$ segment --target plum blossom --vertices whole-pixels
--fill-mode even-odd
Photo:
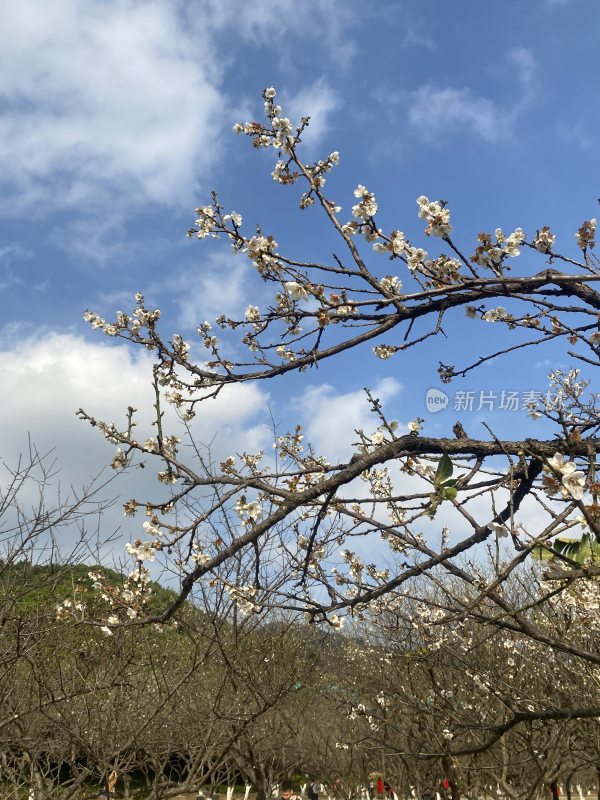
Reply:
[[[423,266],[424,261],[427,257],[427,251],[421,248],[413,247],[407,244],[406,244],[404,249],[407,257],[407,264],[410,270],[414,272],[414,271]]]
[[[142,526],[148,535],[152,535],[160,538],[162,535],[162,531],[155,523],[154,518],[152,521],[148,521],[144,522]]]
[[[545,226],[538,230],[532,244],[538,252],[546,253],[550,253],[554,242],[556,238],[556,235],[552,233],[548,226]]]
[[[479,244],[470,260],[481,266],[491,269],[496,272],[499,272],[506,257],[517,257],[520,253],[520,245],[525,241],[525,234],[521,228],[517,228],[508,236],[505,235],[501,228],[497,228],[494,233],[496,241],[494,242],[492,236],[488,233],[480,233],[477,237]]]
[[[371,443],[376,445],[384,443],[385,438],[385,433],[382,429],[378,428],[371,436]]]
[[[492,522],[486,527],[490,530],[495,534],[497,538],[506,538],[509,536],[509,532],[506,526],[500,523]]]
[[[595,246],[596,219],[592,217],[592,219],[585,221],[578,230],[575,236],[578,246],[585,252],[588,248],[592,250]]]
[[[564,489],[575,500],[581,500],[585,490],[585,476],[583,472],[579,471],[575,471],[564,474],[562,477],[562,481]]]
[[[282,345],[277,346],[276,351],[277,355],[282,358],[292,362],[296,360],[296,354],[290,349],[286,348],[284,344],[280,344]]]
[[[505,308],[501,306],[497,307],[497,308],[489,310],[483,314],[482,319],[489,322],[495,322],[503,319],[506,317],[507,313]]]
[[[384,292],[397,295],[399,294],[402,288],[402,284],[397,276],[388,275],[380,280],[380,287]]]
[[[285,288],[287,293],[292,300],[300,300],[308,298],[308,293],[304,286],[294,281],[290,281],[285,283]]]
[[[565,497],[569,495],[576,500],[581,500],[585,490],[585,473],[576,469],[576,464],[572,461],[565,461],[563,454],[556,452],[552,458],[547,461],[548,465],[554,472],[560,475],[563,488],[562,492]]]
[[[430,202],[426,196],[421,196],[416,200],[419,207],[419,217],[426,220],[428,224],[425,231],[426,235],[430,235],[443,238],[449,236],[452,230],[450,222],[450,213],[443,203],[439,202]]]
[[[198,207],[195,210],[199,217],[195,221],[196,230],[195,231],[197,238],[203,239],[212,234],[215,228],[216,222],[214,218],[215,212],[212,206]]]
[[[370,193],[363,185],[359,185],[354,192],[355,197],[359,199],[359,203],[353,206],[352,210],[353,216],[358,218],[366,222],[376,214],[378,207],[374,194]]]
[[[134,556],[139,561],[147,560],[150,561],[155,561],[155,545],[148,541],[144,542],[137,540],[133,543],[127,543],[125,546],[127,553]]]
[[[245,319],[250,322],[256,322],[260,320],[260,310],[258,306],[249,305],[245,312]]]
[[[516,228],[506,239],[504,248],[508,255],[512,257],[516,257],[520,255],[520,245],[525,241],[525,234],[521,228]]]
[[[373,348],[374,354],[379,358],[383,360],[387,360],[391,357],[397,352],[398,348],[394,346],[386,345],[378,345]]]
[[[247,252],[255,267],[260,271],[265,268],[276,266],[276,260],[273,256],[276,252],[279,244],[270,236],[256,235],[247,241]]]
[[[116,470],[125,468],[128,462],[127,455],[121,448],[117,448],[116,452],[111,462],[111,467]]]
[[[257,500],[247,502],[246,497],[244,496],[238,499],[235,506],[235,510],[242,522],[243,526],[253,525],[263,516],[263,509],[261,503]]]
[[[548,464],[551,468],[557,472],[562,473],[569,461],[565,461],[564,455],[560,452],[556,452],[552,458],[548,459]]]

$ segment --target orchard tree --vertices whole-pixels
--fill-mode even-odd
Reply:
[[[73,679],[65,664],[65,659],[75,659],[79,650],[77,641],[57,623],[57,605],[69,612],[68,617],[85,613],[81,596],[71,596],[65,608],[65,583],[69,588],[73,565],[93,556],[106,542],[95,541],[88,531],[97,529],[100,515],[111,502],[102,499],[109,481],[91,480],[87,487],[62,492],[58,488],[59,471],[51,452],[41,453],[32,445],[14,464],[0,454],[0,784],[5,797],[21,797],[31,789],[39,799],[50,797],[60,764],[69,760],[72,752],[69,737],[55,728],[53,718],[65,704],[78,702],[93,689]],[[64,786],[64,798],[77,791],[84,776]],[[57,646],[57,629],[64,638],[58,637],[59,645],[69,640],[74,645],[66,656],[65,647]]]
[[[465,618],[451,626],[442,624],[447,596],[460,591],[460,582],[440,576],[439,586],[413,587],[418,603],[409,597],[389,602],[385,611],[370,615],[360,627],[352,660],[340,674],[345,689],[347,716],[352,725],[338,746],[345,751],[365,750],[394,786],[405,792],[416,786],[417,794],[448,779],[453,797],[461,793],[478,796],[491,785],[511,797],[534,797],[553,782],[568,783],[575,774],[588,774],[595,747],[589,736],[594,727],[600,702],[596,678],[597,668],[585,660],[551,651],[541,642]],[[584,643],[593,633],[589,626],[591,614],[568,600],[569,590],[541,608],[530,602],[536,595],[539,576],[524,569],[514,572],[503,585],[504,594],[521,607],[529,606],[528,617],[545,616],[538,624],[559,637],[569,628],[571,637]]]
[[[161,329],[160,310],[150,307],[139,293],[132,313],[119,312],[112,322],[91,311],[84,315],[93,328],[153,352],[154,428],[151,437],[139,430],[135,409],[129,408],[122,426],[107,422],[82,409],[79,414],[116,446],[111,466],[124,471],[143,461],[159,485],[124,505],[127,516],[146,513],[145,532],[127,546],[137,566],[104,623],[108,635],[118,626],[170,621],[196,587],[223,587],[245,615],[281,608],[340,629],[347,616],[375,612],[405,601],[407,587],[419,586],[428,603],[427,584],[444,575],[456,582],[435,608],[437,626],[454,626],[467,620],[531,640],[564,657],[600,664],[598,641],[548,627],[543,609],[568,592],[591,611],[596,608],[595,578],[600,566],[576,559],[553,547],[555,537],[598,537],[600,525],[596,455],[599,443],[598,398],[590,391],[589,376],[599,363],[600,323],[599,264],[594,255],[596,220],[584,220],[574,236],[573,246],[562,250],[547,224],[528,235],[522,230],[456,234],[447,201],[418,197],[416,210],[424,225],[424,238],[414,241],[401,230],[382,228],[377,200],[364,184],[356,186],[351,213],[344,213],[326,182],[341,161],[336,151],[312,163],[302,156],[302,139],[309,117],[294,125],[283,113],[272,87],[263,92],[265,121],[235,125],[235,132],[277,156],[271,178],[295,196],[301,209],[321,212],[335,242],[333,256],[319,260],[283,249],[267,221],[248,230],[242,216],[216,195],[198,210],[189,235],[206,245],[230,246],[265,285],[237,317],[222,316],[197,326],[198,343]],[[550,373],[548,395],[530,403],[530,435],[520,439],[501,439],[491,428],[478,440],[457,426],[440,438],[429,435],[421,419],[411,421],[405,434],[372,391],[366,393],[378,427],[373,431],[343,432],[356,451],[347,463],[330,463],[306,441],[300,425],[275,437],[275,454],[235,452],[217,463],[198,457],[199,446],[181,448],[181,438],[193,437],[193,419],[211,399],[243,382],[271,382],[365,348],[381,365],[401,366],[403,353],[439,336],[458,343],[458,313],[479,331],[489,332],[489,349],[482,356],[463,338],[454,350],[461,363],[439,363],[437,373],[447,384],[490,362],[522,350],[559,352],[571,367]],[[143,562],[154,558],[175,566],[181,577],[178,597],[157,613],[140,613],[148,574]],[[503,585],[535,552],[548,551],[554,558],[525,608]],[[493,572],[480,568],[481,553],[486,546],[497,553]],[[174,425],[167,407],[175,408],[182,424]]]

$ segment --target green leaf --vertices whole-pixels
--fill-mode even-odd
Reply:
[[[429,507],[426,512],[427,516],[433,519],[435,516],[439,503],[439,497],[435,494],[430,494],[430,503]]]
[[[576,562],[583,563],[590,558],[594,561],[598,561],[600,550],[599,544],[590,537],[589,533],[584,533],[580,539],[560,538],[555,539],[552,543],[552,548],[559,553]]]
[[[457,495],[457,489],[453,486],[449,486],[447,485],[440,488],[439,497],[443,500],[454,500]]]
[[[453,471],[453,466],[448,454],[443,454],[443,455],[439,462],[434,481],[436,486],[440,486],[446,482],[451,478]]]
[[[551,561],[554,557],[553,553],[547,549],[541,546],[536,546],[532,551],[532,556],[535,560],[542,561]]]
[[[595,562],[600,561],[600,544],[591,538],[589,533],[584,533],[581,539],[565,538],[556,538],[550,545],[550,549],[546,548],[536,548],[533,552],[533,557],[538,560],[549,561],[555,559],[557,555],[561,555],[573,562],[582,563],[589,559]]]

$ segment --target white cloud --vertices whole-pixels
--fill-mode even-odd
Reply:
[[[0,291],[23,283],[23,278],[19,271],[15,270],[15,264],[32,258],[32,253],[18,243],[13,242],[0,248]]]
[[[98,195],[110,192],[115,203],[122,194],[140,201],[169,202],[191,191],[199,173],[214,158],[222,99],[215,86],[218,78],[209,40],[190,35],[177,14],[176,5],[163,2],[90,2],[86,0],[57,0],[50,5],[24,0],[3,7],[0,35],[0,95],[5,106],[0,126],[0,135],[5,143],[0,161],[3,180],[20,189],[20,207],[52,197],[52,205],[83,206],[97,203]]]
[[[328,384],[308,387],[296,402],[299,421],[305,425],[306,441],[313,445],[316,453],[324,455],[329,461],[346,461],[351,457],[353,450],[351,443],[357,440],[354,430],[361,429],[372,431],[378,426],[378,419],[370,410],[369,402],[363,390],[339,394],[335,392],[334,387]],[[384,378],[373,387],[372,394],[384,403],[399,394],[402,388],[401,384],[392,378]]]
[[[413,94],[409,115],[410,124],[427,140],[434,140],[439,137],[445,138],[447,133],[457,128],[467,128],[472,130],[485,140],[491,142],[497,141],[506,135],[506,124],[495,103],[485,98],[476,97],[469,89],[441,88],[430,85],[418,88]]]
[[[578,120],[569,120],[569,122],[560,121],[556,123],[556,132],[559,139],[568,144],[572,144],[585,151],[590,149],[596,146],[596,138],[589,131],[582,121]]]
[[[98,215],[74,216],[65,224],[55,227],[50,235],[50,240],[73,260],[90,265],[101,266],[112,260],[120,259],[121,263],[139,249],[139,244],[127,240],[125,222],[121,213],[114,211],[102,214],[98,219]]]
[[[330,87],[324,78],[320,78],[311,85],[305,87],[289,98],[283,100],[283,111],[296,125],[302,116],[310,116],[310,124],[303,134],[302,139],[305,146],[312,152],[326,134],[331,124],[331,116],[341,107],[341,99],[338,93]]]
[[[437,46],[434,39],[427,33],[423,31],[418,23],[414,23],[406,26],[403,36],[403,42],[405,46],[412,46],[420,48],[424,48],[430,50],[436,50]]]
[[[313,37],[323,45],[324,61],[350,57],[351,47],[344,33],[352,17],[340,0],[324,3],[308,0],[299,6],[290,0],[203,2],[201,15],[179,0],[57,0],[51,3],[22,0],[3,5],[0,32],[0,99],[2,103],[0,167],[5,198],[2,205],[6,213],[23,214],[35,206],[44,213],[63,206],[93,215],[98,207],[137,208],[148,202],[166,204],[190,202],[207,170],[221,152],[220,137],[229,124],[227,109],[231,103],[223,88],[225,70],[236,62],[234,39],[255,47],[266,41],[277,50],[285,51],[282,34]],[[334,93],[322,83],[315,86],[315,138],[326,123],[328,109],[336,100]]]
[[[123,420],[127,405],[139,406],[141,426],[137,436],[150,436],[151,406],[154,401],[151,384],[152,356],[145,351],[122,344],[89,342],[72,334],[50,333],[42,339],[31,338],[20,342],[11,348],[0,350],[0,371],[3,376],[4,401],[0,429],[3,443],[17,442],[27,430],[44,447],[55,446],[62,448],[68,443],[76,444],[88,436],[80,435],[85,426],[74,418],[76,410],[82,407],[102,420]],[[206,436],[216,434],[220,429],[240,434],[243,426],[265,406],[265,395],[253,384],[225,387],[216,400],[206,403],[198,424]],[[174,414],[166,419],[175,422]]]
[[[248,302],[247,298],[246,283],[249,267],[249,260],[244,256],[225,252],[213,254],[203,261],[201,269],[192,270],[188,267],[177,277],[168,281],[165,287],[160,289],[160,294],[167,290],[180,310],[178,322],[185,329],[193,329],[206,320],[212,323],[216,317],[222,314],[239,318]]]
[[[293,0],[231,0],[225,3],[220,0],[206,0],[205,11],[215,29],[229,29],[233,23],[237,34],[250,43],[279,47],[286,59],[289,39],[298,38],[304,47],[313,47],[317,40],[321,46],[320,52],[328,59],[345,68],[357,54],[356,45],[348,35],[348,28],[357,23],[360,19],[349,3],[342,0],[303,0],[302,4]],[[288,38],[283,38],[284,32]]]
[[[474,94],[470,88],[440,87],[430,84],[422,86],[409,94],[409,104],[408,117],[411,124],[416,130],[421,138],[427,141],[435,142],[458,130],[466,130],[475,134],[489,143],[495,143],[512,138],[516,121],[531,103],[535,89],[535,62],[530,52],[523,48],[512,50],[508,55],[508,60],[515,70],[520,92],[510,105],[504,106],[494,100]]]
[[[71,486],[79,488],[111,462],[115,446],[106,442],[98,430],[76,418],[76,410],[82,406],[92,416],[123,428],[128,404],[139,410],[136,434],[139,439],[157,435],[151,421],[153,397],[151,385],[151,354],[115,343],[89,342],[73,334],[51,334],[44,337],[21,340],[0,350],[0,371],[3,376],[3,411],[0,421],[1,462],[13,466],[28,447],[28,437],[41,452],[53,450],[59,471],[48,490],[50,494],[57,492],[59,481],[64,495]],[[193,424],[194,437],[201,447],[210,447],[211,457],[218,461],[230,454],[246,449],[251,452],[270,445],[270,432],[261,420],[268,399],[255,385],[229,386],[215,399],[207,401]],[[120,475],[104,493],[105,497],[163,497],[165,489],[156,480],[157,467],[149,459],[146,469]],[[109,533],[124,524],[120,503],[102,518],[103,532]],[[178,433],[174,414],[167,408],[165,431]],[[123,531],[127,536],[142,523],[127,524]],[[107,467],[106,476],[114,474]]]
[[[32,252],[17,242],[13,242],[2,247],[0,247],[0,264],[11,264],[18,261],[30,259],[32,256]]]

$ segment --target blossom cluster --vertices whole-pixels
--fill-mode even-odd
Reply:
[[[552,233],[548,226],[544,226],[536,232],[536,235],[532,242],[533,247],[540,252],[548,254],[551,253],[552,247],[556,238],[556,235]]]
[[[56,605],[56,617],[57,621],[65,621],[73,618],[75,611],[82,615],[86,612],[86,604],[81,601],[73,601],[67,597],[60,603]]]
[[[493,322],[502,321],[507,319],[512,318],[507,312],[505,308],[501,306],[494,309],[490,309],[484,313],[483,312],[482,319],[488,322]]]
[[[592,630],[597,635],[600,630],[600,584],[597,580],[589,579],[580,579],[569,584],[560,596],[560,601],[569,611],[572,618],[576,618],[579,622]]]
[[[593,249],[596,243],[595,239],[597,220],[594,218],[585,221],[580,227],[575,235],[577,243],[584,253],[589,249]]]
[[[144,296],[140,293],[136,293],[135,297],[137,305],[131,317],[120,310],[116,314],[116,319],[112,322],[107,321],[99,314],[90,310],[86,310],[83,315],[83,319],[90,324],[93,330],[101,330],[109,336],[113,337],[124,331],[129,331],[135,335],[139,334],[142,328],[153,328],[162,315],[159,309],[149,310],[144,307]],[[151,346],[150,341],[147,346]]]
[[[378,241],[373,244],[373,251],[380,253],[389,253],[391,258],[401,256],[405,251],[407,249],[408,243],[403,232],[399,230],[393,230],[387,238],[382,241]]]
[[[98,592],[101,598],[108,606],[108,611],[100,627],[101,632],[107,636],[112,636],[115,628],[124,622],[136,619],[142,613],[152,594],[149,571],[140,564],[126,577],[121,586],[116,585],[107,578],[102,572],[93,570],[88,573],[88,577],[92,584],[92,588]],[[71,619],[81,620],[88,608],[84,602],[65,599],[57,607],[56,612],[57,620],[64,621]],[[77,585],[76,590],[83,591],[84,587]]]
[[[576,465],[573,461],[565,460],[564,456],[560,452],[556,452],[553,457],[547,460],[546,464],[550,471],[550,475],[545,481],[545,487],[549,494],[555,494],[560,488],[563,498],[571,497],[575,500],[581,500],[585,491],[586,483],[585,474],[581,471],[577,470]],[[556,477],[560,482],[561,486],[557,484]]]
[[[263,508],[259,499],[248,501],[246,497],[242,496],[236,501],[235,510],[241,521],[243,526],[254,526],[263,515]]]
[[[364,222],[368,222],[377,213],[378,207],[374,194],[368,191],[363,185],[359,185],[354,191],[354,195],[359,201],[352,209],[353,216]]]
[[[430,202],[426,196],[420,196],[417,200],[419,207],[419,218],[426,220],[428,224],[425,230],[426,235],[444,238],[448,237],[452,231],[452,227],[450,223],[450,212],[445,203],[439,201],[435,202]]]
[[[271,124],[271,128],[267,129],[259,123],[255,122],[243,123],[236,123],[233,127],[234,132],[238,134],[246,134],[252,138],[253,146],[257,148],[263,148],[272,147],[277,150],[288,154],[294,145],[296,140],[292,134],[293,128],[291,121],[287,118],[282,116],[282,108],[273,102],[277,93],[275,87],[268,87],[263,91],[264,105],[264,111]]]
[[[520,254],[520,248],[525,240],[525,234],[521,228],[516,228],[510,235],[506,236],[500,228],[497,228],[494,235],[495,239],[488,233],[480,233],[477,238],[480,243],[471,257],[472,262],[496,272],[500,272],[507,257],[518,257]]]
[[[383,344],[373,347],[373,352],[378,358],[382,360],[386,360],[392,357],[400,348],[396,346]]]
[[[257,587],[249,585],[235,586],[225,585],[225,588],[232,600],[242,614],[258,613],[262,610],[262,606],[257,601]]]

